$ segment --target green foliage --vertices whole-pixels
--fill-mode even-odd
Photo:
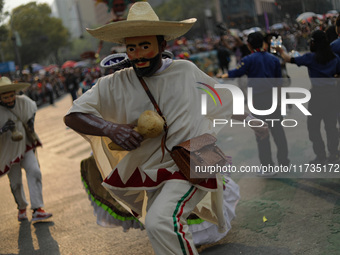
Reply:
[[[0,28],[0,42],[5,41],[8,37],[9,32],[8,28],[4,25],[1,25]]]
[[[13,35],[16,30],[19,34],[22,45],[19,50],[21,56],[22,64],[25,65],[41,61],[47,58],[51,53],[57,56],[58,50],[63,47],[69,44],[69,36],[68,31],[62,24],[61,20],[50,16],[51,10],[47,4],[37,4],[36,2],[32,2],[25,5],[22,5],[14,9],[11,14],[10,21],[8,25],[10,32],[6,42],[2,45],[6,53],[6,58],[14,59],[14,52]]]
[[[0,42],[5,40],[6,37],[7,39],[8,34],[8,30],[5,25],[0,25]],[[5,0],[0,0],[0,23],[6,16],[7,12],[5,13],[3,13],[4,1]]]
[[[88,51],[92,51],[98,47],[99,40],[93,37],[88,33],[84,33],[83,37],[79,38],[73,39],[69,49],[64,49],[63,52],[60,57],[63,61],[70,60],[77,60],[75,61],[81,60],[80,55],[84,52]]]

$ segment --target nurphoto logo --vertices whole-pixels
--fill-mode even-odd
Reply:
[[[272,106],[268,109],[262,110],[254,108],[253,99],[253,87],[247,87],[247,105],[250,113],[260,116],[265,116],[274,113],[279,106],[280,106],[281,115],[285,116],[287,113],[287,105],[295,105],[304,115],[309,116],[311,114],[303,104],[308,102],[311,97],[310,91],[304,88],[294,87],[282,87],[280,90],[280,94],[277,87],[272,87]],[[237,86],[229,84],[215,84],[214,87],[201,82],[196,82],[204,86],[207,88],[196,87],[207,93],[201,95],[201,115],[207,115],[207,94],[211,97],[217,107],[217,104],[215,98],[209,89],[213,92],[220,102],[221,106],[223,102],[215,89],[226,89],[232,94],[233,102],[233,109],[232,111],[233,115],[245,115],[245,97],[242,90]],[[299,123],[294,119],[283,119],[282,121],[278,119],[269,119],[261,120],[256,118],[246,122],[245,120],[242,122],[223,119],[213,119],[214,126],[219,125],[225,125],[229,123],[231,125],[238,125],[242,124],[243,126],[256,127],[263,126],[265,122],[263,121],[269,122],[269,124],[274,125],[274,122],[280,121],[281,125],[285,127],[295,127]],[[288,95],[296,94],[300,96],[299,98],[289,98]],[[257,122],[256,126],[252,125]],[[263,124],[258,125],[259,122]]]

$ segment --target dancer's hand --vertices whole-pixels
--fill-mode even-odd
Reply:
[[[9,119],[0,130],[0,134],[1,134],[10,130],[13,130],[15,127],[15,123],[14,121]]]
[[[34,117],[30,118],[27,122],[27,126],[30,132],[33,133],[34,131]]]
[[[115,143],[124,149],[128,151],[134,150],[135,149],[139,147],[141,142],[143,141],[143,136],[134,130],[134,125],[128,124],[117,124],[111,123],[105,128],[104,132],[105,132],[107,137],[108,137]]]

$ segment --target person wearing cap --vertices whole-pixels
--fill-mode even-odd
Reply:
[[[336,79],[334,78],[340,74],[340,57],[333,53],[325,32],[320,30],[317,30],[312,33],[310,41],[310,52],[298,57],[292,57],[280,48],[276,49],[287,62],[296,64],[298,66],[306,66],[308,69],[308,73],[311,80],[312,87],[310,91],[311,93],[311,98],[308,105],[308,109],[311,115],[307,117],[307,126],[310,140],[313,145],[313,150],[316,155],[315,159],[310,161],[311,164],[316,164],[335,163],[339,162],[339,154],[338,147],[339,141],[337,128],[336,127],[337,117],[339,110],[339,91]],[[327,159],[325,144],[322,138],[321,131],[321,122],[324,122],[327,140],[327,148],[330,156]]]
[[[235,215],[235,209],[239,196],[238,186],[231,179],[227,179],[224,185],[220,175],[216,178],[208,179],[196,185],[189,182],[179,170],[168,152],[162,153],[162,136],[145,139],[133,129],[141,113],[147,110],[154,110],[154,106],[142,86],[139,78],[143,78],[165,117],[169,126],[166,142],[169,148],[189,139],[205,133],[217,134],[218,129],[213,127],[212,119],[217,118],[228,119],[232,114],[232,99],[227,90],[217,90],[224,104],[216,108],[211,99],[207,103],[207,115],[201,115],[201,95],[198,86],[205,84],[213,87],[217,82],[199,69],[191,61],[166,58],[162,59],[162,53],[165,49],[168,40],[172,40],[186,33],[197,20],[193,18],[178,22],[172,21],[161,21],[147,2],[138,2],[131,6],[126,20],[111,23],[96,29],[87,29],[91,35],[101,40],[125,44],[127,54],[133,66],[100,78],[94,86],[74,102],[72,107],[64,118],[66,125],[80,133],[90,142],[97,165],[104,180],[102,184],[119,203],[144,224],[152,246],[156,254],[198,254],[186,220],[191,212],[210,223],[216,224],[219,231],[224,235],[230,228],[230,222]],[[112,141],[121,146],[125,151],[109,151],[108,144]],[[229,193],[228,202],[223,202],[223,188]],[[201,234],[209,239],[209,232]]]
[[[280,82],[282,77],[280,62],[278,58],[269,53],[263,48],[264,38],[261,32],[255,32],[248,35],[248,47],[252,53],[243,58],[241,62],[236,68],[221,76],[223,78],[235,78],[244,75],[248,75],[248,87],[251,87],[253,91],[253,105],[256,110],[266,110],[271,108],[272,104],[272,88],[281,86]],[[284,166],[289,165],[290,161],[288,158],[288,147],[285,133],[283,128],[279,122],[273,123],[267,122],[277,148],[277,156],[278,164]],[[265,166],[274,165],[272,157],[270,142],[269,136],[263,139],[256,137],[259,154],[260,163]],[[280,113],[280,107],[278,107],[271,115],[259,115],[253,114],[257,119],[261,119],[264,121],[267,119],[277,119],[281,121],[284,119]],[[266,175],[274,175],[274,173],[267,172]],[[269,78],[279,78],[277,79],[267,79]]]
[[[339,38],[340,34],[340,16],[338,16],[335,22],[335,31],[338,37],[337,39],[331,42],[330,43],[331,48],[333,52],[340,56],[340,36]]]
[[[30,196],[31,208],[33,210],[32,217],[32,221],[37,221],[49,218],[53,215],[46,212],[41,208],[44,206],[42,192],[42,178],[40,168],[36,157],[34,151],[36,147],[41,145],[39,140],[35,143],[29,140],[26,132],[30,132],[34,132],[34,119],[37,108],[36,103],[28,97],[24,95],[16,95],[17,92],[31,85],[27,83],[12,83],[10,79],[6,77],[1,77],[0,80],[0,176],[7,174],[10,182],[11,190],[17,204],[19,221],[28,220],[26,209],[28,205],[25,195],[22,180],[22,175],[21,168],[25,169]],[[27,126],[27,131],[24,126]]]
[[[335,25],[335,34],[337,37],[335,40],[331,41],[330,40],[330,45],[333,52],[339,56],[340,56],[340,15],[336,18]],[[339,104],[337,121],[338,123],[338,129],[339,139],[340,137],[340,102]],[[326,29],[326,34],[331,34],[331,30],[330,27],[327,31]],[[340,84],[338,84],[338,94],[340,98]],[[329,39],[329,36],[328,37]]]

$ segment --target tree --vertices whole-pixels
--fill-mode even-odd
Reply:
[[[0,15],[2,16],[3,9],[4,5],[4,0],[0,0]]]
[[[69,44],[69,36],[68,31],[62,24],[60,19],[50,16],[51,10],[47,4],[38,4],[35,2],[31,2],[27,4],[19,6],[13,10],[10,16],[10,20],[8,26],[10,32],[4,47],[6,50],[6,57],[10,59],[14,59],[14,49],[15,45],[12,43],[16,43],[21,57],[22,64],[27,65],[32,63],[39,62],[47,58],[50,54],[54,54],[56,60],[58,57],[58,53],[59,49]],[[18,45],[18,40],[20,37],[21,45]]]
[[[5,0],[0,0],[0,34],[0,49],[1,61],[4,61],[3,56],[3,49],[2,51],[3,45],[2,46],[4,40],[5,41],[8,36],[8,29],[6,25],[2,24],[3,20],[8,16],[8,13],[3,13],[4,1]]]
[[[80,57],[82,53],[88,51],[92,51],[94,47],[93,45],[99,42],[98,41],[98,40],[93,37],[88,33],[85,33],[82,38],[76,38],[72,40],[72,44],[67,48],[63,48],[63,52],[60,56],[63,61],[70,60],[70,59],[75,60],[80,60],[81,57]]]

